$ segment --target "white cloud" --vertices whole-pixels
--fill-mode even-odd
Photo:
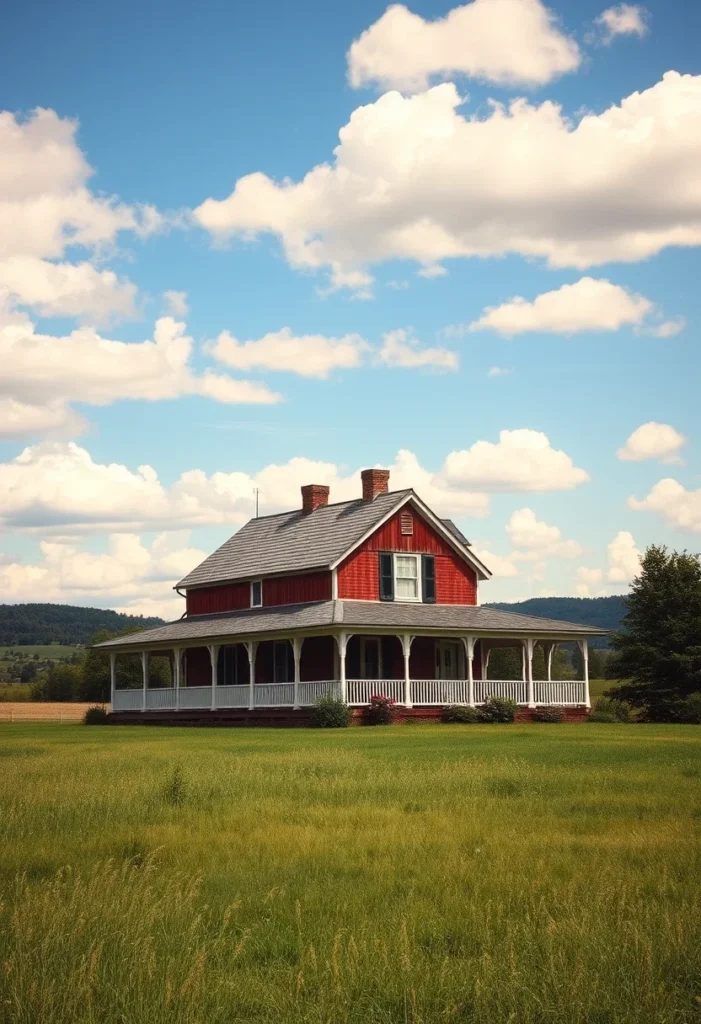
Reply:
[[[634,539],[631,533],[627,531],[620,531],[608,546],[608,566],[607,579],[611,582],[622,582],[629,583],[638,573],[640,568],[641,552],[636,548]]]
[[[666,524],[688,532],[701,533],[701,489],[688,490],[674,478],[665,478],[656,483],[645,498],[641,500],[631,497],[626,501],[629,508],[639,511],[648,511],[656,513]]]
[[[607,44],[611,43],[615,37],[623,35],[634,35],[642,38],[648,31],[646,20],[647,10],[642,6],[625,3],[621,3],[606,10],[594,20],[602,31],[603,41]]]
[[[649,300],[607,280],[584,277],[578,281],[539,295],[532,302],[518,296],[499,306],[485,309],[480,318],[471,324],[469,330],[474,331],[489,329],[509,338],[526,332],[543,332],[565,334],[584,332],[615,331],[625,325],[640,325],[655,307]]]
[[[5,598],[14,602],[48,600],[68,603],[87,599],[103,605],[110,604],[131,614],[157,615],[175,618],[185,610],[182,598],[173,595],[172,588],[175,583],[205,558],[207,553],[190,545],[188,532],[171,532],[158,535],[148,547],[137,534],[120,533],[107,536],[107,551],[98,554],[79,543],[45,540],[40,543],[41,558],[33,562],[4,561],[0,566],[0,587]]]
[[[187,298],[187,294],[185,291],[167,290],[163,295],[166,305],[166,310],[169,315],[181,319],[187,316],[189,309]]]
[[[488,370],[487,376],[491,378],[496,377],[505,376],[511,374],[512,370],[508,368],[493,366]]]
[[[548,100],[536,106],[520,98],[506,106],[494,102],[485,118],[459,112],[463,102],[454,84],[445,83],[408,99],[393,91],[356,110],[341,131],[333,162],[314,166],[301,181],[275,181],[259,171],[239,179],[228,198],[208,198],[194,211],[194,219],[219,243],[235,236],[250,240],[266,232],[281,239],[289,264],[301,269],[325,269],[335,275],[360,273],[363,267],[397,258],[413,260],[424,268],[450,258],[514,253],[546,259],[550,266],[584,268],[610,262],[643,260],[667,247],[701,245],[701,194],[699,190],[701,77],[668,72],[656,85],[598,113],[584,113],[577,122],[566,118],[558,105]]]
[[[386,332],[383,336],[383,342],[377,356],[378,362],[387,366],[407,369],[429,367],[434,369],[451,370],[456,370],[459,364],[458,356],[453,352],[444,348],[437,347],[431,348],[421,348],[417,340],[407,331],[402,329]]]
[[[474,0],[449,12],[443,17],[430,22],[411,12],[403,4],[394,4],[352,44],[347,56],[349,83],[356,88],[371,83],[407,91],[425,89],[432,78],[461,74],[503,85],[523,84],[529,86],[542,85],[579,66],[581,59],[577,44],[559,30],[554,14],[538,0]]]
[[[577,541],[564,539],[560,529],[537,519],[531,508],[521,508],[513,512],[506,526],[506,532],[513,547],[517,549],[512,556],[515,560],[536,560],[548,556],[564,558],[576,558],[581,556],[584,549]]]
[[[670,425],[650,421],[637,428],[629,437],[624,446],[618,449],[617,454],[618,458],[624,461],[641,461],[649,459],[657,459],[666,463],[681,462],[680,451],[687,441],[686,437]]]
[[[202,394],[221,402],[270,404],[279,401],[281,397],[262,384],[215,374],[209,370],[198,376],[191,367],[193,341],[184,333],[185,325],[165,316],[156,322],[153,339],[138,343],[127,343],[105,339],[90,328],[80,328],[63,337],[40,334],[26,317],[15,316],[0,325],[0,399],[9,402],[10,417],[0,422],[0,438],[24,434],[66,431],[70,425],[79,430],[80,420],[67,404],[73,400],[95,405],[105,405],[120,399],[163,400],[190,394]]]
[[[477,490],[539,492],[570,489],[589,480],[589,473],[575,466],[570,456],[563,451],[553,448],[546,434],[529,429],[500,430],[499,442],[477,441],[469,449],[454,451],[448,455],[443,466],[442,477],[449,488],[471,487]]]
[[[362,493],[359,470],[344,475],[335,464],[294,457],[286,463],[267,465],[254,474],[242,472],[215,472],[210,475],[199,469],[186,470],[169,488],[161,482],[156,471],[148,465],[133,469],[121,464],[101,464],[93,461],[88,451],[75,444],[54,441],[30,446],[10,462],[0,464],[0,524],[8,528],[59,533],[98,531],[133,532],[145,529],[178,529],[210,525],[242,525],[254,512],[254,489],[259,490],[261,512],[268,513],[300,507],[300,485],[312,482],[330,485],[334,502],[355,498]],[[392,489],[412,488],[441,515],[485,516],[489,509],[489,494],[466,487],[447,489],[440,475],[422,467],[413,453],[401,449],[390,467]]]
[[[360,366],[364,356],[370,349],[370,345],[357,334],[347,334],[340,338],[311,335],[296,336],[288,326],[278,331],[270,332],[257,340],[239,341],[227,331],[221,333],[216,340],[208,346],[208,351],[219,361],[232,368],[245,371],[260,369],[281,372],[292,372],[306,377],[327,378],[332,371],[339,369],[352,369]]]
[[[29,436],[60,437],[76,436],[88,430],[88,423],[62,400],[52,400],[38,404],[24,403],[13,398],[0,396],[0,439],[9,440],[25,438]]]
[[[448,271],[442,265],[433,263],[435,264],[427,264],[417,271],[418,276],[428,279],[433,279],[447,275]]]
[[[668,320],[662,322],[656,326],[649,328],[647,332],[657,337],[664,338],[675,336],[685,329],[686,325],[686,319],[682,315],[678,317]]]
[[[494,577],[498,578],[513,577],[519,575],[519,571],[517,567],[509,557],[496,554],[486,549],[482,549],[478,550],[473,548],[474,553],[479,559],[490,571]]]
[[[119,279],[111,270],[98,270],[90,263],[54,263],[28,255],[15,255],[0,261],[0,294],[4,293],[6,302],[30,306],[42,316],[76,317],[96,323],[106,322],[116,316],[129,317],[135,314],[136,285]]]
[[[592,596],[592,588],[601,583],[603,578],[603,571],[599,568],[590,568],[581,566],[577,569],[576,574],[577,583],[575,589],[577,596],[585,597]]]

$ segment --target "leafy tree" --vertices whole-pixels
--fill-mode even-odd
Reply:
[[[53,667],[47,677],[43,699],[49,701],[63,702],[74,701],[79,698],[82,682],[82,671],[81,666],[73,665],[61,665]]]
[[[701,691],[701,564],[697,555],[667,551],[666,547],[650,546],[644,555],[639,576],[633,581],[622,631],[609,638],[614,653],[607,666],[608,677],[625,679],[612,695],[642,709],[646,720],[667,721],[679,719],[682,704],[690,695]]]

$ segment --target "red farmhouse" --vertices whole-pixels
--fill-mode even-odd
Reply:
[[[317,485],[302,486],[302,509],[251,520],[176,586],[186,596],[186,614],[181,620],[98,645],[110,651],[113,719],[117,721],[258,721],[283,717],[304,720],[305,710],[321,695],[334,694],[355,707],[367,704],[371,695],[381,693],[421,715],[453,703],[479,704],[489,696],[512,697],[527,710],[542,704],[568,705],[574,718],[588,709],[587,637],[603,632],[591,627],[505,612],[478,605],[479,585],[491,575],[452,520],[438,518],[413,490],[388,491],[389,471],[369,468],[362,473],[362,495],[355,500],[329,505],[329,487]],[[551,680],[552,650],[558,641],[576,641],[582,649],[583,680]],[[490,650],[513,645],[522,651],[522,680],[489,679]],[[117,689],[118,656],[139,654],[142,670],[139,689]],[[150,660],[158,655],[169,657],[171,686],[150,686]],[[531,662],[536,643],[544,648],[548,679],[534,681]]]

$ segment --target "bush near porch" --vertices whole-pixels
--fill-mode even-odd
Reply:
[[[271,1024],[431,1024],[435,1021],[536,1024],[638,1024],[642,1021],[699,1022],[701,867],[697,820],[701,809],[701,729],[691,726],[439,726],[329,730],[92,729],[69,725],[0,725],[0,932],[3,936],[0,1019],[5,1024],[88,1024],[118,1020],[126,1024]]]

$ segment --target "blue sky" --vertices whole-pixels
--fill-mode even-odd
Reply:
[[[481,600],[625,591],[639,552],[652,541],[695,550],[701,526],[697,409],[699,296],[701,71],[698,51],[701,11],[681,2],[640,6],[582,2],[546,7],[537,0],[478,0],[462,8],[428,2],[388,11],[383,3],[238,5],[224,4],[14,5],[0,40],[0,144],[8,171],[0,174],[0,386],[0,581],[4,600],[56,600],[178,615],[171,584],[250,515],[253,487],[260,487],[263,512],[295,505],[300,483],[329,482],[338,501],[356,492],[358,470],[372,464],[390,465],[395,486],[413,485],[439,512],[454,516],[496,573]]]

